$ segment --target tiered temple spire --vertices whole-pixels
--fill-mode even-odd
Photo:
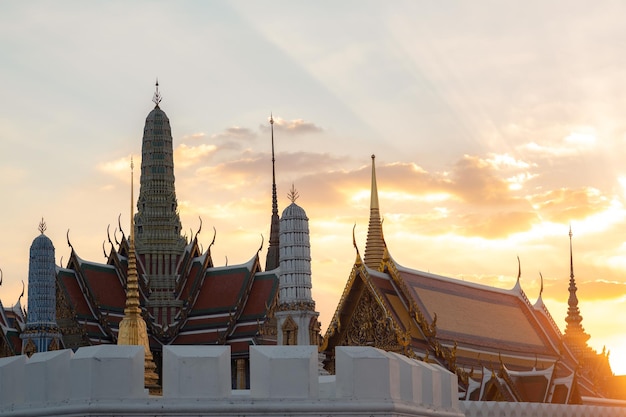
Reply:
[[[20,336],[22,340],[22,353],[29,355],[39,352],[44,352],[52,350],[58,350],[61,346],[61,334],[56,321],[56,304],[55,300],[56,280],[55,249],[52,242],[44,233],[46,229],[46,224],[42,218],[39,227],[40,235],[34,239],[30,248],[30,256],[28,276],[28,311],[26,329]]]
[[[379,269],[384,255],[385,245],[383,237],[382,226],[380,215],[375,167],[375,155],[372,155],[371,186],[370,213],[364,260],[366,266],[373,269]]]
[[[117,342],[118,345],[136,345],[144,347],[145,369],[145,385],[152,393],[159,392],[158,380],[158,376],[155,371],[156,366],[153,360],[153,356],[150,349],[146,323],[142,317],[141,312],[139,296],[139,287],[136,260],[134,238],[133,203],[134,199],[133,192],[133,163],[131,158],[131,212],[130,219],[131,223],[129,241],[128,266],[126,292],[126,304],[124,312],[124,317],[119,325],[119,330]]]
[[[294,202],[299,196],[293,185],[288,197],[292,202],[282,213],[280,220],[280,263],[278,309],[276,314],[278,331],[277,343],[283,345],[318,345],[319,333],[318,312],[315,311],[315,304],[311,292],[312,285],[311,274],[310,237],[306,212]]]
[[[174,322],[177,314],[183,303],[175,297],[178,264],[186,245],[186,240],[182,236],[182,227],[179,215],[175,190],[175,184],[173,154],[173,141],[168,117],[159,107],[162,98],[158,88],[158,81],[153,99],[155,107],[146,118],[142,142],[142,151],[140,189],[135,218],[135,235],[137,256],[145,270],[144,282],[149,285],[149,293],[148,308],[154,319],[156,325],[165,329]]]
[[[278,213],[277,194],[276,188],[275,169],[274,137],[273,127],[274,123],[273,115],[270,116],[271,136],[272,168],[272,209],[270,233],[269,243],[265,270],[271,270],[277,268],[279,265],[279,235],[280,221]]]
[[[572,238],[573,235],[570,224],[569,234],[570,252],[570,271],[568,307],[568,312],[565,320],[567,324],[565,330],[564,338],[573,350],[580,354],[587,346],[587,342],[590,337],[585,331],[581,323],[583,318],[582,317],[578,306],[577,289],[574,274],[573,261]]]

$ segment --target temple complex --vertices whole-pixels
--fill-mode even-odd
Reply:
[[[264,269],[262,266],[261,248],[243,264],[216,266],[210,252],[215,240],[204,251],[198,241],[202,223],[195,234],[183,236],[175,189],[173,142],[169,118],[160,107],[162,99],[157,82],[153,100],[155,105],[144,122],[139,196],[135,203],[131,167],[130,229],[127,237],[119,223],[112,236],[107,231],[109,246],[105,263],[84,260],[67,236],[71,254],[65,266],[55,266],[53,243],[44,235],[45,223],[40,224],[40,235],[33,241],[29,265],[28,315],[21,305],[21,295],[13,307],[5,308],[0,304],[0,356],[31,355],[64,348],[99,356],[97,345],[139,345],[143,349],[144,386],[158,394],[163,380],[164,351],[184,357],[188,352],[177,345],[194,345],[204,358],[220,354],[220,381],[227,379],[232,390],[251,389],[251,350],[261,355],[279,355],[280,349],[266,351],[264,345],[310,345],[302,351],[308,370],[316,356],[315,347],[320,345],[324,368],[333,377],[354,369],[341,369],[341,362],[352,363],[348,356],[360,352],[370,360],[376,356],[390,363],[409,363],[428,375],[429,372],[458,378],[458,384],[448,384],[465,401],[536,402],[537,403],[584,404],[589,398],[612,398],[616,384],[605,352],[598,354],[586,344],[589,338],[582,325],[574,275],[572,233],[570,228],[570,281],[565,333],[562,333],[542,300],[542,290],[533,304],[521,288],[521,266],[513,289],[501,289],[433,274],[399,265],[384,242],[374,157],[372,155],[369,223],[364,255],[362,258],[354,238],[356,259],[331,324],[321,340],[318,314],[312,297],[310,223],[305,210],[295,202],[299,198],[294,186],[288,195],[290,202],[279,217],[276,191],[273,120],[270,116],[272,142],[272,195],[270,237]],[[116,352],[136,354],[128,346],[119,347]],[[354,347],[379,348],[364,353]],[[291,388],[288,383],[281,384],[286,393]],[[361,383],[367,386],[375,377]]]
[[[512,289],[501,289],[424,272],[400,265],[393,259],[384,239],[379,206],[374,156],[372,156],[370,217],[364,259],[360,255],[355,241],[356,259],[335,314],[324,337],[323,346],[326,356],[325,367],[333,373],[335,348],[339,346],[372,346],[440,365],[457,374],[459,381],[459,398],[465,400],[564,403],[581,403],[587,397],[607,397],[614,394],[609,387],[614,383],[606,352],[599,354],[586,345],[588,338],[581,326],[582,318],[578,310],[571,252],[571,231],[570,236],[570,263],[571,269],[569,306],[566,331],[564,336],[544,304],[541,293],[533,304],[521,288],[521,267],[515,285]]]
[[[280,323],[286,329],[295,321],[300,328],[314,333],[308,339],[288,337],[284,343],[317,344],[319,337],[319,325],[310,292],[311,287],[308,224],[303,210],[293,203],[286,211],[289,225],[285,231],[286,246],[279,246],[279,223],[274,161],[273,118],[272,123],[272,212],[269,248],[264,272],[259,252],[253,253],[245,264],[215,266],[210,252],[215,239],[204,252],[198,242],[199,229],[192,237],[183,237],[175,190],[173,144],[169,119],[160,106],[162,100],[157,84],[153,99],[155,106],[146,119],[143,133],[140,190],[136,205],[137,213],[131,216],[131,229],[127,237],[121,226],[108,239],[110,246],[106,263],[84,260],[67,236],[71,252],[66,266],[55,266],[52,243],[47,240],[52,250],[52,257],[46,261],[46,272],[54,279],[45,285],[54,292],[45,296],[56,315],[56,328],[46,321],[46,329],[53,329],[59,337],[47,340],[48,346],[53,339],[63,347],[75,350],[82,346],[105,344],[136,344],[146,346],[146,372],[160,372],[163,347],[169,345],[228,345],[232,360],[232,387],[240,389],[249,388],[249,345],[273,345],[284,342],[277,330],[277,314],[280,282],[289,281],[287,294],[306,286],[305,298],[299,295],[280,304],[290,324]],[[49,311],[43,316],[36,304],[29,305],[28,322],[18,302],[12,309],[0,308],[0,356],[16,355],[29,346],[34,327],[41,328],[39,317],[52,317]],[[298,270],[280,274],[278,252],[281,247],[288,255],[288,265],[297,264]],[[31,276],[29,280],[29,302],[38,303],[41,297],[36,296],[41,281]],[[303,279],[300,268],[303,261],[309,267]],[[146,386],[152,389],[155,381],[146,378]],[[44,348],[36,347],[32,352],[41,352]],[[46,239],[43,233],[35,242]],[[306,324],[300,324],[302,317],[306,317]],[[302,304],[306,312],[300,315]]]

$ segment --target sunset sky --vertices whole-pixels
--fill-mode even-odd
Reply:
[[[352,227],[356,224],[356,241],[363,254],[369,213],[370,155],[376,154],[379,196],[386,241],[394,259],[403,266],[503,288],[514,287],[520,256],[522,273],[521,284],[531,303],[540,295],[540,272],[544,278],[543,299],[557,323],[564,329],[568,295],[570,223],[573,231],[574,267],[583,322],[594,349],[608,348],[614,373],[626,374],[626,30],[626,3],[574,1],[388,2],[369,1],[323,2],[0,2],[0,192],[3,196],[0,223],[0,266],[4,278],[0,298],[5,307],[15,304],[28,273],[28,250],[43,216],[56,249],[57,263],[69,257],[66,233],[81,258],[102,262],[108,224],[115,230],[120,213],[123,230],[129,231],[130,157],[140,160],[142,132],[157,78],[174,137],[176,188],[183,227],[190,236],[203,220],[200,241],[206,249],[217,229],[212,254],[216,265],[244,263],[255,255],[264,236],[267,243],[271,210],[271,148],[268,117],[274,115],[277,182],[280,212],[288,205],[287,194],[293,182],[310,219],[314,295],[323,329],[327,327],[353,265]]]

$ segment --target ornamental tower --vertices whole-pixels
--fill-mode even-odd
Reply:
[[[319,313],[315,311],[315,304],[311,295],[311,270],[310,241],[308,219],[304,210],[294,202],[299,195],[292,186],[289,196],[291,203],[282,213],[280,220],[280,263],[278,308],[276,313],[278,333],[277,345],[318,345],[320,326],[318,320]]]
[[[142,153],[139,197],[137,203],[137,212],[134,218],[135,243],[138,260],[142,262],[145,272],[143,278],[149,289],[149,293],[147,306],[154,319],[155,324],[165,328],[172,323],[178,311],[182,305],[182,301],[175,298],[178,264],[186,245],[186,240],[181,236],[182,228],[177,207],[173,158],[173,143],[169,119],[159,106],[161,99],[157,82],[153,100],[155,107],[146,118],[142,142]]]
[[[272,166],[272,211],[269,242],[265,271],[276,269],[279,265],[279,230],[280,226],[279,222],[277,198],[275,174],[274,138],[273,131],[273,127],[274,121],[272,116],[270,116],[271,134]]]
[[[43,219],[39,225],[40,235],[34,239],[30,248],[28,283],[28,304],[26,329],[20,336],[22,340],[22,353],[30,356],[34,353],[56,350],[60,348],[61,335],[56,320],[56,280],[55,249],[50,239],[45,235],[46,225]]]

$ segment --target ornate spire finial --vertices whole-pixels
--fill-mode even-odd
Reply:
[[[38,229],[42,235],[46,231],[47,227],[43,217],[42,216],[41,222],[39,224]]]
[[[299,195],[293,183],[292,182],[292,186],[288,195],[289,200],[293,203],[299,198]]]
[[[158,79],[157,77],[155,85],[156,89],[152,100],[155,104],[156,106],[154,107],[159,107],[159,105],[162,99],[161,95],[159,91],[159,84]]]
[[[372,153],[371,182],[370,215],[367,236],[364,260],[364,264],[373,269],[379,269],[385,253],[385,243],[383,238],[382,225],[380,215],[376,176],[375,165],[375,156]]]

